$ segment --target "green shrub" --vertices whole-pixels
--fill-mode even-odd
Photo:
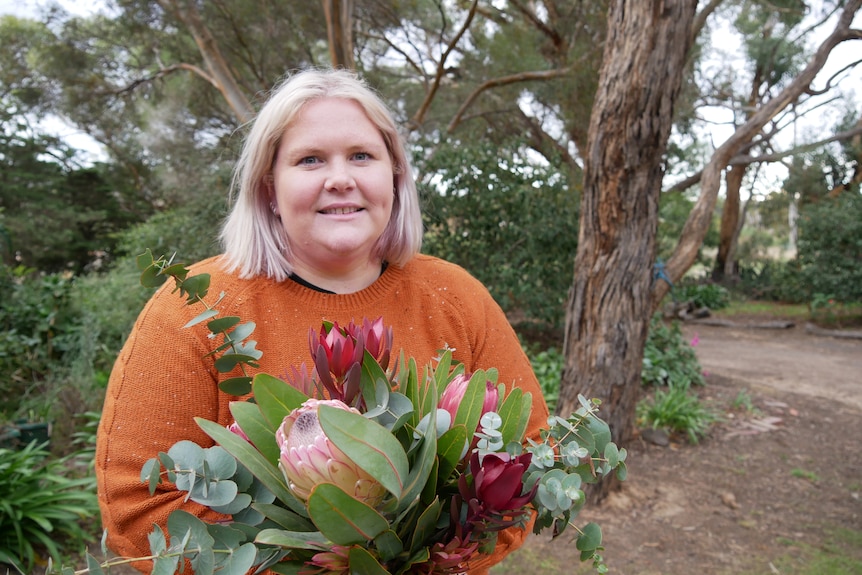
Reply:
[[[802,282],[811,301],[815,294],[828,294],[840,303],[862,302],[862,193],[846,192],[835,198],[826,198],[803,207],[799,221],[798,258]]]
[[[798,262],[794,260],[789,262],[768,260],[747,264],[743,262],[740,264],[739,281],[735,288],[741,294],[755,299],[788,303],[804,303],[808,301],[808,291],[802,281]]]
[[[711,310],[716,310],[726,308],[730,303],[730,292],[724,287],[718,284],[712,283],[700,283],[696,284],[679,284],[673,288],[673,294],[676,300],[681,302],[690,301],[695,307],[700,308],[705,307]]]
[[[639,425],[666,429],[672,432],[684,433],[691,443],[698,443],[699,439],[705,436],[711,424],[717,420],[716,416],[702,405],[698,398],[687,388],[672,386],[666,390],[656,388],[654,398],[641,401],[637,407],[637,416]]]
[[[0,301],[0,372],[3,376],[0,380],[0,394],[4,399],[0,419],[14,419],[21,415],[21,407],[28,398],[39,397],[44,391],[43,385],[46,377],[56,365],[62,364],[69,352],[75,349],[79,323],[69,304],[73,281],[70,276],[59,274],[44,275],[20,267],[12,268],[0,263],[0,292],[4,293]]]
[[[21,573],[29,573],[43,553],[47,553],[55,563],[61,563],[63,554],[69,551],[80,552],[91,536],[87,528],[88,522],[98,514],[95,481],[92,475],[74,477],[76,458],[53,459],[45,449],[34,442],[19,451],[0,449],[0,563],[8,564]]]
[[[704,380],[701,368],[696,356],[693,345],[684,338],[678,322],[665,323],[657,313],[651,320],[647,341],[645,346],[642,373],[642,380],[644,385],[666,386],[685,389],[693,384],[702,385]]]

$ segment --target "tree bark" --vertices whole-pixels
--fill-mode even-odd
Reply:
[[[662,160],[671,128],[674,104],[679,93],[697,4],[687,0],[614,0],[609,10],[607,40],[597,93],[591,117],[586,151],[579,242],[575,261],[574,280],[568,299],[564,346],[566,359],[557,411],[566,415],[578,407],[578,394],[602,399],[602,417],[609,423],[614,441],[623,444],[632,436],[635,406],[639,396],[643,353],[651,312],[650,295],[655,255],[659,197],[663,173]],[[610,488],[609,482],[603,482],[599,498]]]
[[[722,281],[725,277],[734,275],[733,268],[733,247],[739,225],[740,215],[740,191],[743,179],[747,166],[741,165],[732,167],[725,172],[726,197],[721,219],[719,247],[712,275],[713,280]]]
[[[355,63],[353,45],[353,0],[322,0],[322,4],[327,27],[328,39],[331,63],[334,68],[355,69]]]

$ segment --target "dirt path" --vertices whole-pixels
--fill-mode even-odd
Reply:
[[[840,548],[839,558],[852,562],[851,568],[819,567],[824,575],[862,572],[862,457],[858,454],[862,437],[862,341],[810,335],[803,326],[779,330],[685,324],[682,331],[690,339],[698,336],[697,355],[707,375],[707,385],[698,392],[702,402],[722,419],[697,446],[678,440],[663,448],[639,439],[629,446],[629,476],[621,491],[613,494],[603,506],[586,508],[576,524],[596,521],[603,529],[606,561],[612,575],[777,575],[801,573],[812,553],[831,553]],[[493,575],[596,573],[586,564],[581,564],[571,538],[566,534],[553,541],[547,536],[530,537],[524,547],[493,570]],[[848,544],[845,533],[855,534]]]
[[[766,329],[745,327],[743,321],[739,327],[725,327],[688,323],[681,327],[690,340],[697,334],[699,341],[696,351],[701,365],[707,373],[712,373],[754,386],[767,386],[776,390],[793,392],[831,400],[862,410],[862,340],[820,336],[807,333],[804,326],[798,325],[788,329]]]

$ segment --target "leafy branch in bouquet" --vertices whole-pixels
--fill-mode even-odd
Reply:
[[[214,364],[218,373],[228,373],[239,367],[242,375],[222,381],[219,386],[222,391],[239,396],[248,394],[251,390],[251,377],[247,374],[246,367],[258,367],[257,361],[262,357],[262,352],[256,348],[256,341],[246,339],[253,333],[256,326],[254,322],[244,322],[236,316],[217,317],[219,313],[216,307],[225,294],[221,293],[216,301],[211,304],[206,301],[210,285],[210,274],[189,275],[190,270],[183,263],[173,263],[173,257],[166,259],[164,255],[156,259],[148,248],[145,252],[137,257],[137,266],[142,272],[140,280],[143,286],[153,288],[159,287],[170,278],[174,279],[175,286],[174,291],[185,297],[188,305],[201,304],[206,309],[187,323],[186,328],[205,322],[211,333],[210,337],[222,337],[222,343],[208,355],[218,356]]]

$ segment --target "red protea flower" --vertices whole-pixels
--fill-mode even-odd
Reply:
[[[438,542],[433,545],[430,550],[430,557],[426,562],[412,566],[408,572],[412,575],[453,575],[465,573],[467,569],[467,561],[476,553],[479,543],[464,539],[456,535],[446,543]]]
[[[358,396],[361,373],[361,362],[364,356],[364,342],[362,338],[356,339],[344,330],[335,322],[327,329],[327,325],[322,326],[319,333],[315,333],[312,328],[309,335],[309,346],[318,377],[332,398],[342,400],[349,404]]]
[[[532,453],[525,453],[513,458],[507,453],[490,453],[481,458],[478,452],[474,452],[470,461],[469,474],[465,473],[459,479],[459,493],[468,506],[468,522],[495,521],[503,516],[525,512],[525,508],[534,496],[537,486],[523,494],[523,477],[530,464]],[[505,524],[499,523],[500,528]]]
[[[393,332],[392,327],[385,327],[382,316],[373,321],[367,319],[363,319],[362,325],[358,326],[352,322],[348,326],[347,331],[357,342],[361,341],[364,342],[364,349],[376,360],[384,371],[388,368],[393,339]]]

